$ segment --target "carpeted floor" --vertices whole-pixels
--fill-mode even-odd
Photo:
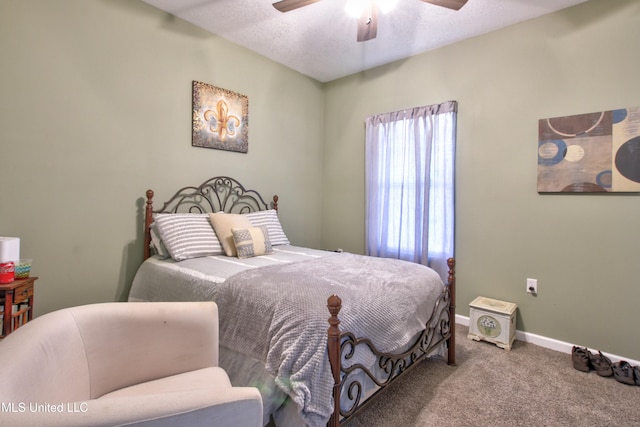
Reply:
[[[613,379],[600,377],[595,372],[585,373],[573,369],[570,355],[517,341],[509,352],[489,343],[473,341],[467,338],[468,328],[457,324],[457,366],[448,366],[443,359],[433,359],[422,362],[408,376],[397,381],[385,393],[348,424],[349,427],[441,426],[470,427],[497,426],[604,426],[608,427],[640,426],[640,387],[622,384]],[[408,397],[401,397],[404,392],[409,392]]]

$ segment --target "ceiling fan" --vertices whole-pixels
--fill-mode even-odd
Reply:
[[[376,37],[377,33],[377,26],[378,4],[375,0],[368,0],[366,6],[359,13],[358,21],[357,40],[358,42],[370,40]],[[281,0],[272,4],[279,12],[288,12],[314,3],[321,0]],[[454,10],[458,10],[465,5],[468,0],[421,0],[424,2],[435,5],[440,6]]]

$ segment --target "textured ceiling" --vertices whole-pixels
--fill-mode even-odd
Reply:
[[[344,12],[345,0],[325,0],[283,14],[272,6],[273,0],[142,0],[147,3],[206,30],[320,81],[325,82],[408,57],[562,9],[587,0],[470,0],[459,12],[425,3],[419,0],[400,0],[394,10],[385,15],[379,14],[377,38],[364,42],[356,42],[357,21]]]

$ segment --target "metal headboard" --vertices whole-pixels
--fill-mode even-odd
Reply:
[[[278,208],[278,196],[274,195],[271,204],[267,204],[259,193],[254,190],[248,190],[234,178],[223,176],[218,176],[208,180],[196,187],[191,186],[180,189],[166,202],[157,210],[153,208],[153,197],[155,193],[151,190],[147,190],[146,195],[144,250],[144,260],[150,256],[150,226],[153,221],[153,214],[160,213],[206,213],[210,212],[245,213]]]

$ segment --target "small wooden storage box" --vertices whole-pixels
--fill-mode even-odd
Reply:
[[[468,338],[478,341],[482,340],[494,343],[499,347],[510,350],[515,338],[515,328],[517,304],[484,297],[478,297],[470,303],[470,317]]]

